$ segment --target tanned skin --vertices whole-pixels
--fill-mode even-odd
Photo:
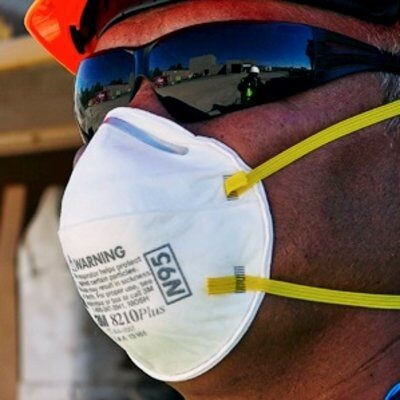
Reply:
[[[274,221],[275,243],[271,278],[302,284],[335,289],[375,293],[400,293],[399,263],[400,243],[400,132],[388,132],[386,124],[380,124],[334,143],[308,156],[265,181]],[[253,324],[239,345],[216,367],[200,377],[187,382],[172,384],[189,400],[253,400],[258,399],[281,400],[382,400],[392,385],[400,380],[400,320],[398,312],[375,311],[310,303],[267,296],[264,301]],[[216,138],[236,150],[249,165],[254,167],[304,138],[343,119],[383,104],[383,94],[375,74],[365,73],[344,78],[285,100],[240,111],[208,121],[184,126],[195,134]],[[212,21],[242,20],[289,21],[309,24],[338,32],[389,50],[399,41],[400,26],[389,28],[377,27],[346,16],[280,1],[258,0],[190,0],[182,3],[148,11],[129,18],[110,28],[100,39],[97,46],[98,50],[122,46],[140,46],[179,28]],[[171,118],[155,96],[150,82],[145,80],[131,105],[164,117]]]

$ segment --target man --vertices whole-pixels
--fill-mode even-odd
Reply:
[[[273,218],[275,239],[272,263],[272,277],[277,280],[353,292],[397,294],[400,290],[400,283],[398,266],[400,249],[398,236],[400,221],[398,210],[400,205],[398,118],[377,124],[327,146],[284,169],[263,182],[267,192]],[[174,382],[173,386],[188,399],[281,399],[382,400],[400,379],[400,349],[398,312],[326,305],[272,296],[266,296],[246,334],[236,346],[212,368],[192,379]],[[209,80],[193,80],[156,93],[150,79],[144,76],[128,106],[168,119],[181,106],[191,117],[180,125],[196,135],[216,139],[236,151],[249,166],[254,167],[327,127],[398,98],[399,77],[389,73],[374,71],[347,75],[272,102],[206,119],[197,118],[198,113],[208,112],[210,108],[197,106],[192,98],[177,97],[171,92],[190,84],[192,88],[213,84],[217,91],[219,78],[229,79],[233,76],[217,74]],[[97,41],[91,41],[92,48],[72,29],[76,45],[86,45],[87,54],[123,47],[137,48],[178,30],[210,22],[233,21],[283,21],[288,23],[303,24],[335,32],[390,52],[398,51],[400,25],[396,23],[387,27],[329,10],[284,1],[254,0],[189,0],[141,10],[131,15],[123,16],[101,33]],[[286,73],[302,74],[302,70],[297,64],[296,69],[286,67],[279,71],[279,79]],[[68,64],[65,59],[60,60],[73,71],[79,63],[79,55]],[[97,17],[104,20],[103,27],[115,16],[105,12]],[[184,342],[184,338],[177,321],[176,335]],[[285,41],[285,54],[290,54],[290,43]],[[71,43],[65,43],[65,55],[72,49]],[[181,320],[191,319],[189,314],[181,314]],[[76,169],[89,167],[79,161]],[[74,26],[78,21],[72,19],[68,26]],[[207,339],[211,343],[216,330]],[[213,102],[219,104],[224,101],[219,98]],[[93,10],[86,17],[97,15]],[[244,52],[243,59],[250,57]]]
[[[259,100],[258,100],[261,89],[263,84],[260,77],[260,69],[256,66],[252,66],[247,76],[240,81],[238,88],[241,93],[241,104],[243,105],[250,106],[259,104]]]

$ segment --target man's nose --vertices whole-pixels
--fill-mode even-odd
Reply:
[[[137,82],[138,88],[136,93],[129,105],[130,107],[137,108],[144,110],[165,118],[172,119],[172,117],[165,108],[160,101],[154,89],[153,85],[151,81],[144,77],[140,77]]]

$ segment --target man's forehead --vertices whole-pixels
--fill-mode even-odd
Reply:
[[[400,14],[400,2],[397,0],[382,0],[380,1],[372,0],[285,0],[294,3],[298,3],[318,8],[326,9],[353,16],[373,22],[389,25],[397,21]],[[109,0],[89,0],[86,7],[83,17],[83,21],[88,21],[88,25],[93,25],[93,16],[96,15],[96,27],[97,33],[129,15],[136,14],[148,9],[181,2],[186,0],[115,0],[110,2]],[[219,1],[215,1],[216,7]],[[232,5],[236,2],[232,0]]]
[[[132,16],[126,15],[116,23],[103,32],[96,46],[96,51],[117,47],[135,47],[147,44],[163,36],[180,29],[194,25],[213,22],[220,22],[240,20],[261,21],[281,21],[306,24],[344,34],[363,41],[368,37],[362,22],[354,19],[349,24],[349,17],[291,2],[276,0],[185,0],[162,7],[149,10]]]

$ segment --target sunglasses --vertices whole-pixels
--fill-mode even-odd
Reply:
[[[280,100],[351,74],[370,71],[400,73],[400,58],[354,39],[329,31],[301,24],[274,22],[263,23],[245,22],[224,23],[200,25],[181,30],[140,48],[119,48],[97,53],[81,62],[76,76],[74,102],[75,114],[85,142],[90,141],[109,111],[117,107],[128,106],[137,92],[144,76],[150,81],[159,100],[174,119],[182,123],[203,121],[247,108]]]

